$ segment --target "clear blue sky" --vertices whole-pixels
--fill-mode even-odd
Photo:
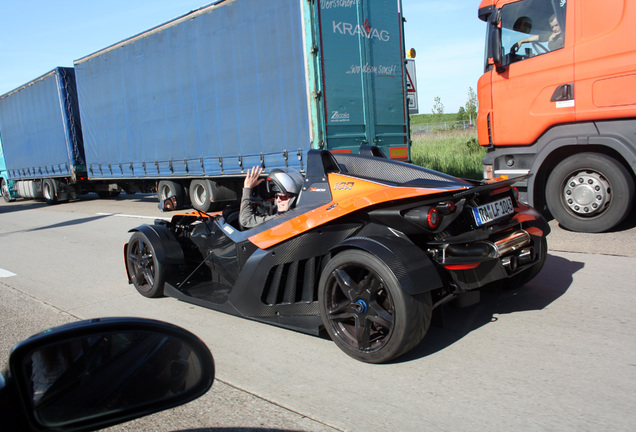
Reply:
[[[212,2],[207,0],[112,0],[105,2],[78,0],[1,0],[0,7],[1,22],[0,27],[0,95],[12,90],[58,66],[73,66],[73,61],[162,23]],[[483,68],[483,41],[486,25],[477,18],[478,0],[403,0],[404,15],[407,20],[405,31],[406,47],[416,49],[417,80],[420,113],[430,113],[436,96],[440,97],[446,112],[455,112],[466,103],[469,86],[476,90],[476,84]]]

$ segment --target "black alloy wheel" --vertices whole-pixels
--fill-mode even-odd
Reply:
[[[432,305],[430,293],[413,296],[404,293],[396,277],[387,264],[372,254],[359,250],[347,250],[340,253],[328,262],[322,274],[319,289],[319,299],[323,323],[332,340],[344,351],[353,358],[370,363],[380,363],[389,361],[409,351],[421,341],[429,327],[432,313]]]
[[[129,275],[135,287],[139,293],[147,297],[154,298],[163,296],[163,291],[165,279],[165,268],[157,259],[154,247],[146,236],[140,232],[135,232],[131,237],[126,252],[126,263]]]

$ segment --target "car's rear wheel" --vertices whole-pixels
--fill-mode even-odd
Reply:
[[[331,338],[342,350],[355,359],[371,363],[380,363],[389,361],[405,353],[415,347],[424,337],[430,324],[432,313],[432,303],[430,293],[413,296],[404,293],[394,273],[384,262],[372,254],[359,250],[347,250],[338,254],[327,263],[322,273],[319,288],[319,299],[323,324]]]
[[[128,273],[135,287],[139,293],[147,297],[154,298],[163,296],[166,269],[164,265],[157,260],[155,249],[146,235],[140,232],[135,232],[130,238],[126,252],[126,264],[128,269]]]

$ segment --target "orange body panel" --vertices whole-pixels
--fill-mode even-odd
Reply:
[[[581,121],[619,118],[636,117],[636,3],[631,0],[617,1],[577,0],[575,7],[575,41],[574,62],[576,109],[576,120]]]
[[[268,230],[250,237],[249,240],[261,249],[266,249],[309,230],[361,209],[381,203],[437,193],[443,191],[438,188],[434,189],[399,187],[388,187],[387,185],[340,174],[329,174],[328,179],[333,198],[330,203],[300,215],[295,218],[280,224]]]

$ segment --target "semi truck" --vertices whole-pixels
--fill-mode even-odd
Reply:
[[[636,50],[633,34],[636,23],[636,3],[629,0],[483,0],[479,7],[479,17],[487,23],[485,70],[478,83],[478,133],[479,144],[489,149],[483,161],[485,178],[531,174],[530,178],[517,184],[522,199],[553,217],[566,229],[583,232],[602,232],[614,228],[630,214],[634,199],[636,164]]]
[[[174,196],[179,207],[190,203],[196,210],[215,210],[238,197],[246,170],[255,164],[266,168],[289,167],[304,171],[308,149],[358,153],[361,148],[372,148],[393,159],[410,161],[410,142],[401,0],[312,1],[300,0],[222,0],[206,6],[75,61],[73,69],[57,68],[54,77],[74,72],[78,111],[71,117],[68,110],[60,110],[76,128],[73,162],[35,162],[32,157],[38,146],[48,147],[53,137],[30,139],[31,151],[19,144],[26,139],[6,130],[9,107],[0,110],[0,128],[10,181],[31,183],[34,197],[41,188],[45,195],[53,167],[65,174],[53,183],[60,200],[59,190],[80,192],[81,186],[98,185],[106,195],[121,189],[129,193],[156,191],[160,200]],[[15,97],[48,80],[41,79],[2,97],[1,102],[8,106]],[[32,105],[41,103],[33,97]]]

